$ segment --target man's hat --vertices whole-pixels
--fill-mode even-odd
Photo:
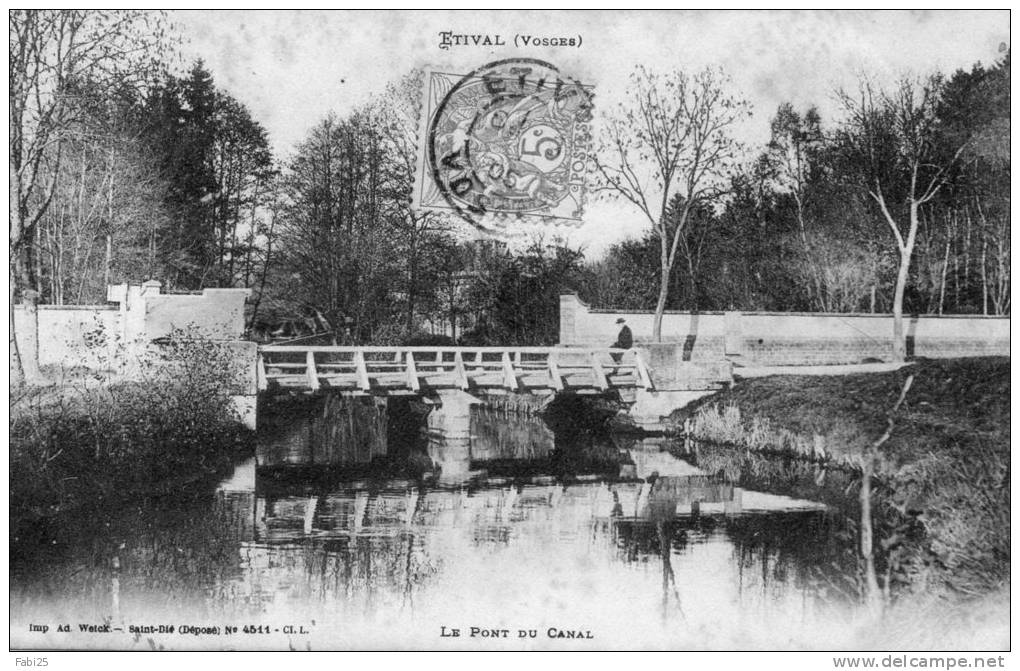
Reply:
[[[617,324],[625,323],[625,319],[621,317],[622,318],[618,318],[616,321]]]

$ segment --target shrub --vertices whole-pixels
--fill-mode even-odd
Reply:
[[[216,343],[187,341],[174,336],[162,344],[144,362],[139,380],[89,388],[83,383],[44,391],[23,399],[12,409],[10,421],[11,513],[12,535],[20,524],[79,508],[99,506],[142,494],[163,492],[172,487],[227,468],[237,449],[248,444],[249,433],[232,417],[230,407],[230,364],[225,351]]]

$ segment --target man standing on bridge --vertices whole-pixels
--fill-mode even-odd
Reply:
[[[633,346],[633,339],[631,329],[626,325],[626,321],[623,317],[616,319],[616,324],[622,325],[615,342],[611,346],[612,348],[629,349]],[[622,359],[622,353],[613,353],[612,356],[615,363],[619,364]]]

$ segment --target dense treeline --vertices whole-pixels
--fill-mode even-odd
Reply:
[[[853,165],[853,119],[824,124],[816,108],[798,111],[784,103],[771,118],[771,139],[767,147],[731,179],[727,194],[711,207],[701,207],[689,220],[679,240],[679,261],[672,272],[668,308],[711,310],[891,311],[898,259],[891,234],[879,208],[860,183],[859,166]],[[951,165],[945,186],[920,208],[916,255],[907,283],[904,309],[909,313],[1009,314],[1009,273],[1009,93],[1010,63],[1008,55],[990,69],[977,64],[971,71],[959,71],[945,81],[935,78],[938,97],[930,112],[937,126],[926,141],[932,143],[932,164]],[[604,258],[589,263],[593,278],[581,291],[595,305],[648,309],[654,304],[658,267],[658,236],[652,230],[642,238],[615,245]],[[675,220],[683,200],[676,196],[664,219]],[[962,151],[955,161],[948,160],[962,145]]]
[[[345,342],[387,343],[451,338],[467,342],[530,343],[556,342],[558,293],[573,290],[597,306],[626,308],[856,311],[1008,314],[1010,310],[1009,243],[1009,60],[883,89],[862,78],[859,89],[842,93],[839,118],[823,119],[817,110],[781,105],[770,118],[771,139],[763,149],[742,147],[727,134],[752,111],[719,71],[654,73],[639,68],[634,76],[635,99],[601,114],[604,139],[595,191],[630,203],[649,226],[643,236],[616,244],[599,259],[549,238],[511,245],[481,239],[463,222],[411,209],[420,73],[411,73],[347,115],[325,114],[298,145],[282,156],[273,156],[266,130],[243,104],[221,89],[202,62],[171,72],[176,40],[159,13],[54,10],[11,12],[11,301],[103,303],[107,283],[159,279],[170,291],[233,286],[253,289],[248,323],[257,337],[291,332],[282,325],[299,322]],[[657,156],[641,166],[636,156]]]
[[[140,87],[120,87],[111,91],[83,82],[74,86],[73,120],[62,131],[60,156],[51,158],[54,172],[53,195],[34,232],[34,285],[44,301],[56,304],[105,302],[105,284],[151,278],[163,280],[169,289],[184,290],[249,283],[265,267],[264,252],[254,241],[262,225],[261,210],[268,201],[274,169],[265,130],[238,101],[215,87],[210,74],[199,61],[181,78],[167,74]]]

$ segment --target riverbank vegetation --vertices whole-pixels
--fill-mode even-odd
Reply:
[[[226,472],[241,453],[251,453],[251,434],[232,414],[224,357],[214,343],[171,342],[163,347],[163,356],[144,365],[140,381],[122,382],[79,381],[53,387],[21,390],[12,399],[10,419],[10,524],[12,548],[45,534],[49,523],[58,523],[75,514],[99,512],[144,496],[165,494]]]
[[[962,596],[987,594],[1008,584],[1010,552],[1010,404],[1009,358],[923,360],[895,372],[837,377],[779,376],[748,380],[673,414],[673,421],[686,424],[692,435],[700,440],[728,444],[735,471],[767,454],[815,464],[816,476],[826,465],[858,473],[846,489],[859,487],[862,458],[888,428],[888,416],[910,375],[915,378],[894,418],[892,434],[875,454],[876,516],[883,518],[876,531],[876,542],[888,570],[900,572],[894,578],[914,590],[941,588]]]

